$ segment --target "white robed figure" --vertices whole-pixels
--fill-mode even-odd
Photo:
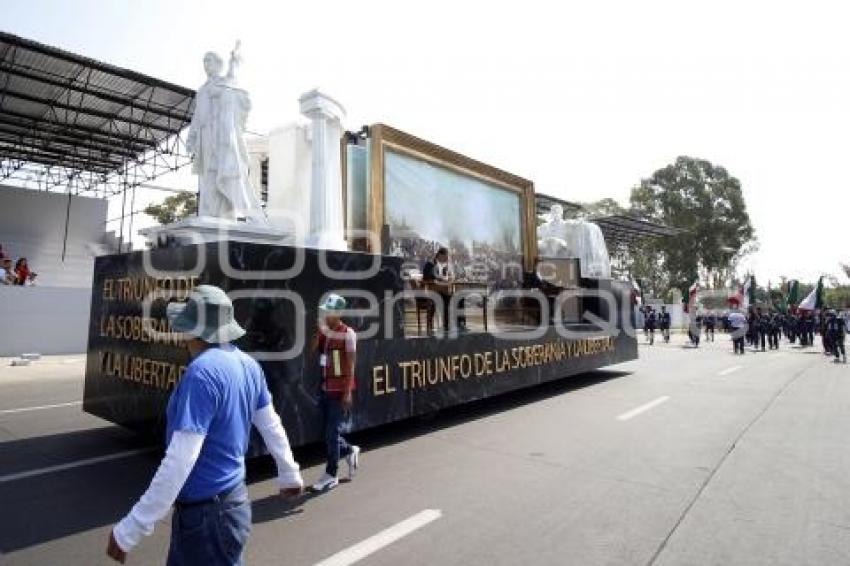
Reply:
[[[541,217],[542,223],[537,227],[538,247],[538,251],[541,257],[547,257],[552,258],[569,256],[569,242],[570,232],[568,224],[563,218],[563,209],[561,205],[553,203],[548,214]]]
[[[248,154],[243,135],[251,105],[248,92],[236,86],[236,70],[241,60],[239,52],[240,43],[238,41],[231,55],[227,76],[222,76],[223,61],[219,55],[213,52],[206,53],[203,61],[208,80],[198,89],[186,147],[194,155],[193,172],[199,176],[199,215],[223,219],[266,223],[265,214],[248,178]]]
[[[581,277],[606,279],[611,277],[610,260],[603,234],[597,224],[580,220],[564,220],[563,215],[563,207],[558,204],[553,204],[548,215],[541,217],[542,223],[537,229],[538,245],[538,253],[541,258],[578,258],[580,262]]]

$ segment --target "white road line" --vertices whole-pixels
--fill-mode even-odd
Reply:
[[[740,369],[744,366],[733,366],[728,368],[727,368],[719,372],[718,373],[719,376],[725,376],[730,374]]]
[[[57,465],[0,476],[0,484],[18,480],[47,474],[90,465],[129,457],[153,451],[156,447],[150,447],[139,449],[131,450],[90,458]]]
[[[0,410],[0,415],[5,414],[10,414],[42,410],[65,407],[80,405],[82,401],[75,401],[71,402],[37,406],[18,408],[12,409]]]
[[[319,562],[314,566],[349,566],[359,561],[434,521],[442,516],[441,510],[426,509],[376,534]]]
[[[668,401],[671,398],[668,396],[663,396],[629,411],[618,416],[617,419],[621,421],[626,421],[655,407]]]

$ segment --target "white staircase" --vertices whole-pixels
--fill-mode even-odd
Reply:
[[[117,252],[118,243],[114,233],[105,233],[102,242],[86,242],[68,239],[63,260],[63,244],[61,240],[34,238],[0,232],[0,241],[7,256],[11,257],[14,263],[19,257],[26,257],[31,270],[38,274],[36,284],[40,286],[61,287],[90,287],[92,283],[94,256]]]

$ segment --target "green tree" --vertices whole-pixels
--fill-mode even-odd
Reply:
[[[149,205],[144,209],[144,213],[149,215],[156,219],[160,224],[169,224],[177,221],[194,214],[197,212],[197,193],[187,191],[171,195],[167,197],[159,204],[153,204]]]
[[[697,277],[714,285],[720,279],[727,280],[737,262],[742,257],[755,249],[756,243],[753,228],[748,215],[739,180],[728,173],[726,169],[704,160],[681,156],[672,164],[660,169],[633,189],[630,197],[631,213],[639,217],[685,230],[676,237],[655,240],[647,243],[647,253],[656,255],[662,275],[669,286],[687,289]]]
[[[642,291],[645,297],[664,297],[664,293],[670,289],[667,276],[661,257],[656,250],[653,242],[644,240],[633,244],[617,246],[611,250],[611,256],[614,264],[619,264],[620,273],[616,274],[621,277],[625,276],[632,277],[641,281]]]
[[[580,218],[587,219],[614,215],[625,214],[629,211],[613,198],[604,198],[597,201],[581,203],[582,209],[576,216]]]
[[[824,301],[827,306],[832,308],[845,309],[850,307],[850,286],[840,286],[833,288],[828,288],[824,289]]]

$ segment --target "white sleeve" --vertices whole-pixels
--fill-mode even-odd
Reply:
[[[288,439],[279,416],[274,409],[271,402],[254,413],[252,421],[260,433],[268,449],[275,461],[278,472],[278,483],[281,488],[291,488],[304,486],[298,463],[294,459]]]
[[[183,431],[175,431],[172,437],[164,457],[147,490],[133,507],[129,514],[114,527],[113,532],[116,541],[123,551],[128,552],[137,545],[143,536],[148,536],[153,533],[155,523],[164,518],[175,501],[193,468],[200,454],[205,435],[198,433]]]
[[[352,328],[348,328],[346,333],[345,340],[345,346],[346,352],[353,353],[351,352],[356,352],[356,345],[357,341],[356,337],[356,333]]]

